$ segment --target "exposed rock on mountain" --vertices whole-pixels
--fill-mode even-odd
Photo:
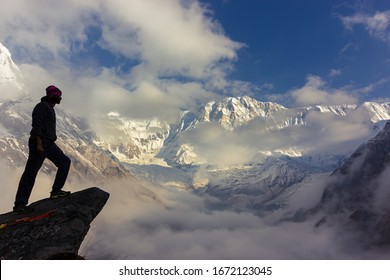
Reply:
[[[121,178],[132,177],[132,175],[109,150],[97,145],[99,139],[91,128],[86,120],[78,117],[71,116],[60,108],[56,108],[57,118],[57,129],[58,139],[57,143],[72,160],[72,176],[98,183],[109,180],[113,178]],[[31,128],[31,112],[36,103],[29,98],[23,98],[19,99],[11,100],[6,101],[0,105],[0,153],[8,165],[15,167],[24,167],[27,159],[28,148],[27,146],[29,135]],[[46,162],[43,170],[48,173],[55,171],[54,166]]]
[[[362,235],[362,239],[369,244],[385,244],[390,245],[390,183],[390,122],[389,120],[383,130],[379,132],[376,136],[358,148],[343,165],[335,170],[330,177],[330,183],[325,190],[320,204],[319,208],[324,210],[327,215],[327,221],[331,223],[343,221],[355,230]]]
[[[107,147],[117,158],[123,162],[146,162],[154,157],[159,150],[163,147],[165,139],[167,138],[170,128],[168,124],[157,119],[129,119],[115,112],[111,112],[100,121],[100,138],[104,141],[99,144],[103,147]]]
[[[222,127],[231,130],[257,117],[265,117],[263,118],[271,117],[274,112],[281,110],[286,110],[286,108],[276,103],[270,102],[261,102],[247,96],[235,98],[231,97],[216,101],[207,103],[202,110],[201,120],[205,122],[215,122],[220,123]]]
[[[65,258],[76,255],[82,242],[90,227],[91,222],[99,213],[106,203],[109,197],[108,193],[95,187],[74,193],[67,197],[59,199],[45,199],[30,204],[36,209],[32,213],[16,215],[12,213],[13,212],[0,215],[0,259],[54,259],[60,257]]]

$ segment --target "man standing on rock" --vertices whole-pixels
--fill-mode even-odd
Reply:
[[[32,212],[34,209],[27,204],[34,185],[37,174],[43,163],[46,158],[53,162],[58,169],[52,189],[50,194],[50,198],[57,198],[70,195],[70,191],[63,191],[62,189],[67,178],[71,162],[70,160],[56,144],[55,142],[57,138],[56,131],[56,116],[54,108],[56,104],[60,104],[62,97],[62,91],[56,87],[52,85],[46,88],[46,96],[42,97],[41,102],[36,105],[32,114],[32,129],[30,133],[29,144],[29,155],[24,172],[20,180],[16,196],[15,203],[13,210],[16,214]]]

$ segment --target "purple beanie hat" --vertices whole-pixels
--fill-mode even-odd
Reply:
[[[60,96],[62,95],[62,91],[60,89],[53,85],[51,85],[46,88],[46,95],[49,97],[56,96]]]

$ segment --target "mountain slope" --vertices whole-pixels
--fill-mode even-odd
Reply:
[[[13,167],[24,167],[28,154],[28,149],[27,144],[31,127],[31,114],[34,107],[40,100],[34,100],[25,92],[22,75],[18,67],[13,61],[10,52],[0,42],[0,86],[1,90],[0,103],[0,153],[4,161],[9,165]],[[109,150],[97,145],[100,141],[86,120],[69,115],[60,107],[56,107],[57,123],[57,132],[58,138],[57,143],[72,160],[72,170],[71,174],[77,178],[95,182],[100,182],[115,178],[121,178],[132,177],[132,175]],[[46,162],[43,168],[44,171],[50,173],[56,170],[54,166]]]
[[[218,123],[226,129],[232,130],[258,117],[267,118],[272,118],[273,113],[280,110],[286,110],[286,108],[276,103],[270,102],[261,102],[247,96],[241,97],[230,97],[215,101],[212,101],[206,104],[202,109],[200,117],[200,122],[211,122]]]
[[[309,182],[316,182],[317,178],[326,176],[344,162],[350,151],[348,150],[341,154],[329,152],[325,154],[318,151],[307,153],[292,142],[283,149],[274,149],[272,141],[267,145],[268,149],[255,151],[252,158],[242,164],[226,166],[218,166],[209,161],[200,148],[206,147],[206,152],[224,145],[229,139],[229,135],[237,135],[238,142],[226,149],[227,157],[233,157],[240,146],[245,141],[243,132],[258,131],[257,136],[275,141],[279,138],[293,136],[303,127],[307,133],[313,126],[313,118],[331,118],[330,120],[342,121],[342,125],[348,125],[348,121],[358,121],[360,127],[366,127],[369,134],[374,134],[380,126],[374,125],[374,121],[383,121],[389,112],[389,103],[365,103],[361,105],[317,106],[289,109],[274,103],[261,102],[249,97],[225,98],[218,101],[211,101],[194,112],[184,111],[177,122],[171,125],[153,120],[130,120],[115,114],[110,115],[112,123],[111,129],[123,132],[124,137],[116,138],[116,142],[106,143],[107,147],[122,161],[129,163],[128,167],[140,177],[158,182],[162,185],[190,189],[200,194],[211,196],[219,201],[214,207],[232,208],[241,211],[250,211],[259,215],[266,215],[285,206],[290,195],[304,186],[308,187]],[[126,151],[125,146],[130,151],[130,147],[136,147],[137,153]],[[322,131],[323,127],[316,124],[315,130]],[[219,133],[221,138],[215,138]],[[147,127],[150,122],[153,126]],[[352,150],[354,145],[349,145]]]
[[[72,160],[72,173],[81,179],[91,180],[95,182],[115,178],[124,178],[132,175],[109,150],[101,148],[96,144],[99,140],[86,121],[87,120],[71,116],[61,109],[56,108],[57,116],[57,130],[58,138],[57,143]],[[8,164],[15,167],[24,167],[27,157],[28,149],[27,144],[31,127],[31,112],[36,102],[28,98],[4,102],[0,107],[0,123],[4,129],[0,138],[0,152]],[[55,171],[55,167],[50,164],[46,163],[44,169],[49,173]]]
[[[331,175],[331,179],[335,181],[326,190],[323,197],[323,201],[326,205],[327,201],[332,201],[334,196],[343,197],[343,206],[350,208],[356,207],[361,200],[364,204],[371,198],[377,187],[382,182],[372,181],[373,180],[377,180],[379,175],[383,173],[386,169],[390,167],[390,120],[384,128],[373,138],[366,143],[361,145],[349,158],[345,163],[334,171]]]
[[[327,213],[329,223],[340,223],[340,220],[361,234],[361,238],[369,244],[385,244],[390,245],[390,208],[388,202],[390,198],[390,121],[388,121],[383,130],[379,132],[376,136],[358,148],[343,165],[336,169],[330,176],[330,182],[325,190],[320,203],[316,209],[321,209]]]
[[[21,72],[17,65],[13,61],[11,55],[9,51],[4,45],[0,43],[0,102],[1,102],[10,98],[14,98],[16,92],[18,96],[24,96],[23,89],[23,80]]]
[[[138,119],[129,119],[113,112],[107,115],[102,121],[106,136],[100,135],[103,140],[102,146],[106,147],[122,161],[132,164],[158,163],[162,160],[172,166],[178,167],[202,164],[208,161],[197,150],[197,146],[192,137],[185,137],[186,134],[195,134],[208,127],[216,133],[220,130],[232,135],[240,131],[257,130],[262,135],[267,135],[288,129],[294,129],[301,126],[308,127],[322,115],[328,118],[333,116],[341,121],[360,123],[366,122],[366,127],[390,118],[390,103],[364,103],[360,105],[320,106],[315,106],[299,108],[286,108],[281,105],[270,102],[262,102],[247,96],[241,97],[230,97],[208,102],[195,111],[183,111],[177,122],[170,124],[155,118],[146,120]],[[261,151],[270,155],[282,152],[288,155],[302,155],[302,149],[291,147],[283,151],[276,151],[271,149]]]

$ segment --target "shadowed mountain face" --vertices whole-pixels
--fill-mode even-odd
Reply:
[[[109,198],[109,194],[96,187],[74,193],[67,197],[59,199],[44,199],[30,204],[36,209],[32,213],[16,215],[11,212],[0,215],[0,259],[48,259],[65,258],[77,256],[79,248],[90,227],[92,220],[97,216],[104,206]]]
[[[330,182],[325,190],[319,207],[325,210],[328,216],[328,220],[335,220],[335,216],[339,220],[345,218],[348,225],[361,234],[367,243],[372,244],[385,244],[390,245],[390,139],[390,122],[387,122],[383,130],[366,143],[360,146],[350,157],[344,164],[333,172],[330,177]]]

